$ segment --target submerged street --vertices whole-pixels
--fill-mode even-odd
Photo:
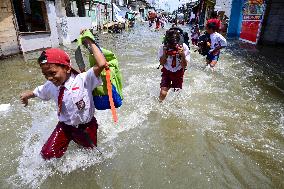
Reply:
[[[57,122],[56,106],[52,101],[44,102],[37,99],[31,100],[29,106],[24,108],[20,103],[19,96],[23,90],[32,89],[46,81],[34,57],[38,57],[39,52],[27,55],[28,63],[18,56],[2,60],[0,64],[0,85],[1,89],[0,100],[0,144],[1,164],[0,183],[1,188],[58,188],[62,189],[75,188],[114,188],[118,189],[133,188],[157,189],[212,188],[284,188],[284,158],[284,109],[283,72],[269,72],[269,60],[248,49],[240,47],[235,41],[229,41],[228,47],[223,50],[215,72],[203,70],[205,58],[194,51],[195,47],[191,46],[191,61],[185,74],[183,90],[176,92],[171,91],[164,102],[160,104],[158,100],[161,71],[157,69],[158,65],[157,52],[166,29],[156,32],[151,30],[145,25],[138,25],[130,31],[119,34],[99,34],[99,45],[117,54],[123,76],[123,91],[124,99],[122,107],[118,109],[118,124],[113,123],[110,111],[96,111],[96,117],[99,123],[98,140],[98,148],[102,154],[95,150],[84,150],[72,142],[64,156],[60,159],[44,161],[39,154],[42,146],[49,136]],[[74,55],[76,43],[64,48],[72,57],[73,65],[75,64]],[[188,32],[189,28],[182,28]]]

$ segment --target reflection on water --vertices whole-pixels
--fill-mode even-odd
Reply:
[[[36,99],[32,100],[29,107],[23,108],[18,99],[19,93],[26,89],[31,89],[45,81],[37,65],[33,60],[26,63],[19,57],[0,61],[0,85],[1,89],[0,100],[0,110],[1,164],[0,183],[3,188],[80,188],[217,188],[283,188],[284,161],[284,98],[278,84],[284,81],[278,73],[268,75],[257,65],[269,62],[260,56],[252,56],[247,50],[234,48],[235,42],[223,52],[215,73],[202,70],[205,60],[191,49],[191,63],[185,75],[184,90],[175,93],[171,91],[163,105],[156,102],[159,91],[160,72],[157,68],[157,50],[162,40],[163,31],[157,32],[151,31],[145,26],[140,26],[134,30],[120,35],[101,35],[100,40],[101,45],[115,52],[118,56],[124,77],[124,104],[118,111],[119,123],[114,125],[109,111],[97,111],[96,116],[99,122],[99,148],[103,155],[93,151],[83,150],[72,143],[63,158],[44,162],[39,155],[41,147],[52,131],[57,121],[55,107],[52,102],[42,102]],[[74,52],[75,45],[66,48],[68,52]]]

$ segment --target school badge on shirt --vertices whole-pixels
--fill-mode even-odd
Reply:
[[[83,99],[79,101],[76,103],[76,105],[78,109],[79,110],[83,110],[85,107],[85,103]]]

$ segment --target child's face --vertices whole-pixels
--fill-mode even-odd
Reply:
[[[57,64],[53,64],[48,63],[44,64],[41,64],[41,66],[42,72],[46,79],[52,82],[55,86],[59,86],[63,84],[69,77],[71,72],[71,68],[67,66],[62,66]]]

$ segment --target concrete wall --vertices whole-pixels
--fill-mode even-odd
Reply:
[[[230,18],[232,5],[232,0],[216,0],[215,10],[218,11],[225,11],[225,15]]]
[[[90,29],[92,26],[92,21],[91,17],[66,17],[67,23],[67,32],[68,38],[70,41],[71,42],[78,38],[78,37],[80,33],[81,29]]]
[[[260,37],[260,43],[265,44],[284,44],[284,1],[282,0],[272,0],[268,2],[267,7],[267,11],[265,15],[262,31],[262,33]]]
[[[13,13],[11,4],[10,0],[0,0],[0,56],[4,56],[18,53],[20,51],[17,39],[17,36],[15,26],[13,20]]]
[[[22,34],[19,36],[21,48],[23,52],[27,52],[32,51],[39,49],[51,47],[55,47],[59,46],[59,42],[57,29],[56,24],[56,19],[55,6],[53,2],[47,1],[46,4],[47,11],[49,24],[50,28],[50,33],[39,34],[26,34],[24,35]]]

